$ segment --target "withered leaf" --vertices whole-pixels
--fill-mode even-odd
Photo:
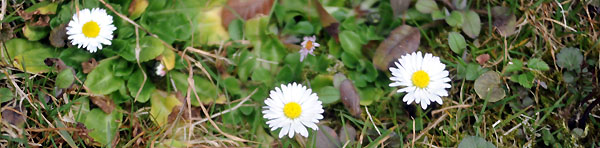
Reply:
[[[57,71],[61,71],[67,68],[71,68],[65,64],[61,59],[55,58],[46,58],[44,61],[44,63],[48,66],[54,66],[54,67]]]
[[[315,7],[318,13],[321,24],[325,30],[328,34],[336,39],[336,41],[339,41],[338,35],[339,33],[339,22],[331,15],[325,10],[321,3],[317,0],[312,0],[311,3],[314,4]]]
[[[2,120],[11,124],[18,126],[22,125],[26,120],[25,116],[21,115],[27,113],[18,108],[20,107],[15,108],[9,107],[4,107],[2,111]]]
[[[98,64],[96,60],[93,58],[88,59],[90,60],[81,63],[83,70],[83,72],[87,74],[88,73],[92,71]]]
[[[229,28],[229,23],[237,18],[236,14],[243,18],[245,21],[261,14],[266,15],[270,13],[274,0],[228,0],[226,6],[223,7],[221,11],[222,24],[224,28]],[[232,10],[235,11],[236,12],[232,12]]]
[[[394,17],[399,17],[401,13],[402,13],[407,10],[410,4],[411,0],[390,0],[390,2],[394,15]]]
[[[130,17],[130,18],[135,19],[139,17],[145,10],[148,6],[149,4],[148,0],[132,0],[128,9],[128,10]]]
[[[66,24],[62,24],[57,27],[53,29],[52,30],[49,37],[49,40],[51,44],[52,45],[59,48],[64,46],[65,44],[65,40],[67,39],[66,28]]]
[[[481,55],[480,55],[476,57],[476,61],[481,65],[483,65],[490,59],[490,55],[488,54],[483,54]]]
[[[362,112],[360,108],[360,98],[358,93],[357,92],[355,87],[351,81],[346,79],[347,80],[342,81],[342,82],[339,89],[340,91],[341,99],[345,107],[350,113],[352,115],[356,117],[359,117]]]
[[[495,6],[497,7],[493,7],[491,11],[492,11],[493,24],[497,29],[498,32],[501,36],[506,37],[511,35],[515,33],[516,25],[516,16],[511,12],[509,8],[505,7]]]
[[[402,25],[393,30],[387,38],[387,39],[381,42],[375,53],[373,57],[373,63],[377,69],[384,71],[388,71],[388,67],[392,65],[394,61],[401,57],[402,55],[414,52],[417,50],[420,43],[420,33],[418,29],[407,25]]]
[[[90,97],[91,102],[98,106],[101,110],[107,114],[109,114],[114,110],[115,106],[115,105],[112,99],[105,96],[94,96]]]
[[[357,134],[357,133],[356,129],[349,124],[345,124],[342,128],[339,129],[339,139],[341,142],[342,143],[346,143],[348,141],[355,141]]]
[[[474,87],[475,91],[480,98],[483,99],[488,99],[488,102],[496,102],[503,99],[505,96],[505,90],[500,86],[501,82],[501,80],[500,76],[497,72],[493,71],[488,71],[475,80]]]
[[[342,146],[340,140],[339,142],[338,136],[334,130],[329,127],[325,125],[319,124],[319,128],[317,132],[316,139],[316,146],[320,148],[337,148]]]
[[[0,32],[0,41],[3,42],[7,41],[13,38],[14,36],[14,27],[13,29],[9,23],[3,23],[1,24],[2,26]]]

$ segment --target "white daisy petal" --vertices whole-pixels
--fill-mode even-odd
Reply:
[[[282,84],[280,87],[276,87],[275,89],[270,91],[269,97],[264,102],[266,106],[263,107],[263,117],[267,120],[266,124],[273,130],[280,128],[282,128],[278,136],[281,138],[286,135],[291,138],[292,138],[296,132],[305,137],[308,137],[308,132],[307,127],[315,130],[319,129],[316,124],[323,118],[322,113],[324,112],[321,101],[318,100],[318,96],[305,86],[295,83],[291,83],[286,85]]]
[[[93,8],[92,10],[86,9],[81,10],[73,15],[72,20],[68,23],[67,30],[68,39],[71,40],[72,45],[77,45],[78,48],[84,48],[91,53],[93,53],[103,48],[102,44],[107,45],[111,45],[110,41],[113,37],[112,33],[117,29],[112,23],[113,22],[112,17],[106,13],[106,10],[98,8]]]
[[[392,75],[389,79],[393,82],[388,85],[391,87],[401,87],[396,91],[399,93],[406,93],[402,100],[410,105],[413,101],[417,104],[420,104],[421,108],[426,109],[432,102],[436,102],[441,105],[443,102],[441,97],[448,96],[447,88],[451,88],[449,75],[449,71],[445,70],[446,65],[440,62],[439,57],[434,56],[430,53],[423,53],[419,51],[403,55],[394,63],[396,67],[389,68]]]

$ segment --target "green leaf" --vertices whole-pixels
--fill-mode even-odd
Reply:
[[[479,64],[475,63],[469,63],[465,65],[461,64],[457,67],[457,69],[459,77],[464,78],[467,80],[473,80],[477,79],[480,75],[488,71],[487,69],[481,67]]]
[[[464,12],[464,22],[462,25],[462,30],[465,34],[471,38],[475,38],[480,34],[481,28],[481,21],[477,13],[471,10],[466,10],[468,11]]]
[[[532,87],[533,86],[534,74],[530,72],[525,72],[525,73],[518,75],[518,83],[524,87],[528,89]]]
[[[37,3],[26,9],[25,12],[30,13],[34,13],[32,12],[39,11],[35,13],[37,14],[44,15],[52,14],[55,14],[57,9],[58,3],[51,3],[47,1],[44,1]]]
[[[314,92],[320,92],[320,88],[321,89],[328,86],[332,86],[333,84],[333,76],[325,74],[320,74],[316,76],[310,81],[310,89],[311,87]]]
[[[439,10],[437,5],[435,1],[433,0],[418,0],[415,6],[418,11],[422,13],[428,14],[436,10]]]
[[[431,16],[432,14],[432,19],[435,20],[440,20],[445,19],[446,15],[440,10],[434,10],[433,12],[432,10]]]
[[[8,88],[0,88],[0,103],[8,102],[8,101],[12,100],[14,96],[12,91]]]
[[[110,147],[120,124],[122,120],[123,114],[119,111],[114,111],[110,113],[112,114],[107,114],[100,109],[96,108],[87,113],[84,123],[87,129],[92,130],[89,134],[94,140],[100,143],[104,146]]]
[[[378,101],[379,100],[383,97],[384,93],[385,92],[381,89],[376,88],[372,87],[368,87],[358,90],[361,97],[360,100],[359,104],[362,105],[370,105],[374,102]]]
[[[64,89],[69,87],[73,84],[74,80],[74,74],[71,68],[65,68],[58,74],[55,81],[57,83],[55,84],[58,88],[62,88]]]
[[[345,66],[349,68],[355,68],[357,66],[358,62],[357,58],[353,55],[346,52],[343,52],[341,56],[342,61],[344,65]]]
[[[480,98],[489,100],[487,101],[489,102],[496,102],[503,99],[506,96],[505,91],[501,86],[501,80],[500,76],[497,72],[493,71],[489,71],[483,74],[475,81],[474,86],[475,91]]]
[[[162,51],[165,50],[165,47],[159,39],[153,37],[147,36],[145,37],[143,37],[140,41],[140,49],[141,47],[139,58],[140,62],[145,62],[153,59],[157,57],[164,52]]]
[[[463,17],[464,17],[462,13],[458,11],[454,10],[456,11],[452,11],[450,15],[445,18],[446,23],[450,25],[451,26],[455,27],[459,27],[463,25]]]
[[[573,72],[565,71],[564,71],[562,75],[563,82],[564,80],[567,83],[572,83],[576,81],[577,79],[577,78]]]
[[[497,148],[493,144],[480,137],[474,136],[468,136],[464,138],[463,138],[460,143],[459,142],[458,148]]]
[[[504,72],[507,73],[513,72],[516,71],[521,71],[521,70],[523,66],[523,62],[521,60],[517,59],[515,59],[511,60],[504,69]]]
[[[7,51],[11,58],[10,61],[13,61],[14,66],[21,70],[29,72],[34,73],[46,72],[51,68],[44,64],[44,60],[47,58],[52,58],[56,57],[55,51],[39,42],[33,42],[18,38],[9,40],[5,43]]]
[[[551,69],[549,67],[542,59],[538,58],[533,58],[528,61],[527,66],[532,69],[540,70],[541,71],[546,71]]]
[[[195,88],[191,90],[193,91],[195,89],[197,93],[199,98],[197,99],[195,94],[192,94],[191,100],[191,104],[195,106],[199,106],[200,105],[198,101],[198,99],[203,103],[208,104],[208,103],[212,103],[216,101],[216,103],[222,103],[226,100],[221,100],[221,98],[217,98],[219,93],[219,90],[208,80],[197,75],[193,76],[194,83]],[[172,77],[173,83],[175,83],[176,89],[183,92],[187,91],[189,85],[187,79],[188,77],[189,76],[180,72],[172,71],[170,73]]]
[[[276,77],[277,80],[279,81],[283,81],[285,83],[293,81],[294,75],[292,68],[288,65],[286,65],[280,70]]]
[[[33,26],[29,24],[26,24],[23,30],[23,33],[26,38],[31,41],[37,41],[42,39],[46,37],[49,33],[50,32],[47,27],[39,27]]]
[[[339,35],[340,43],[342,47],[343,50],[348,53],[351,54],[356,57],[362,57],[362,51],[361,51],[363,42],[362,44],[361,38],[357,33],[353,31],[345,30],[346,31],[342,31]]]
[[[317,94],[319,96],[319,100],[322,101],[323,104],[331,104],[336,102],[340,100],[340,94],[339,90],[331,86],[326,86],[321,88],[320,88]]]
[[[456,32],[450,32],[448,36],[448,42],[451,49],[454,53],[458,54],[462,54],[464,50],[467,46],[466,42],[464,38],[460,33]]]
[[[124,85],[124,81],[120,78],[115,76],[112,67],[117,60],[115,58],[111,58],[100,61],[96,68],[89,73],[84,83],[84,85],[88,87],[92,94],[105,95],[117,90]]]
[[[66,65],[74,67],[80,67],[82,62],[89,60],[91,57],[92,59],[92,55],[84,49],[72,48],[67,48],[67,49],[62,51],[58,56]]]
[[[582,65],[583,60],[583,56],[581,52],[578,48],[562,48],[560,52],[557,55],[557,63],[559,67],[567,69],[572,71],[581,69],[580,68],[581,63]]]
[[[230,36],[232,40],[239,40],[243,39],[243,28],[244,24],[242,20],[238,19],[236,19],[231,21],[228,28],[229,36]]]
[[[134,97],[136,101],[143,103],[147,101],[150,97],[152,93],[155,89],[155,85],[149,80],[151,79],[147,79],[144,85],[139,94],[138,98],[135,98],[136,97],[138,92],[144,81],[144,75],[140,69],[139,69],[131,75],[131,76],[127,82],[127,87],[129,91],[131,96]]]
[[[238,80],[234,77],[229,77],[225,79],[224,78],[223,84],[226,90],[230,93],[235,94],[239,94],[241,93],[241,89],[239,80]]]
[[[192,27],[195,27],[194,36],[194,45],[209,44],[217,44],[224,40],[228,40],[230,38],[228,33],[221,23],[222,22],[221,13],[222,9],[227,9],[222,7],[217,7],[204,12],[199,14],[195,19],[198,22]],[[250,40],[249,33],[249,27],[248,29],[249,24],[252,24],[254,19],[250,19],[245,22],[244,27],[245,25],[244,32],[246,37]],[[183,30],[188,32],[189,30]]]
[[[273,77],[269,71],[263,68],[257,68],[252,74],[251,78],[253,81],[262,82],[264,84],[270,85],[272,83],[272,79]]]
[[[160,126],[162,126],[166,124],[168,119],[168,117],[174,107],[182,105],[182,103],[176,98],[175,94],[170,93],[169,95],[168,93],[158,90],[154,91],[153,91],[151,99],[151,107],[150,114],[152,117],[151,119]]]

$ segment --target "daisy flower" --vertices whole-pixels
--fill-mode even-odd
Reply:
[[[69,23],[66,29],[67,29],[68,39],[71,40],[72,45],[76,45],[80,48],[85,48],[91,53],[95,52],[102,49],[102,44],[107,45],[111,45],[111,41],[113,38],[113,32],[117,28],[112,24],[113,20],[112,16],[108,15],[104,9],[96,8],[92,9],[84,9],[73,15],[72,19]]]
[[[161,63],[159,63],[156,68],[156,73],[158,76],[162,76],[161,77],[166,75],[166,67]]]
[[[297,133],[305,137],[308,137],[308,132],[306,127],[310,128],[314,130],[318,130],[317,123],[323,118],[322,114],[324,111],[322,106],[322,102],[318,100],[318,96],[309,89],[300,84],[292,83],[287,85],[282,84],[280,88],[278,87],[270,91],[270,98],[268,98],[264,101],[266,105],[262,108],[267,110],[261,111],[264,115],[263,117],[267,119],[267,123],[271,129],[273,131],[279,128],[283,128],[279,133],[279,138],[282,138],[286,133],[290,139]]]
[[[299,51],[301,55],[300,61],[304,61],[302,60],[309,54],[313,55],[314,57],[313,51],[315,48],[320,46],[320,44],[315,42],[316,38],[314,35],[311,37],[304,37],[303,40],[305,40],[301,43],[302,49]]]
[[[389,78],[393,81],[389,86],[391,87],[402,86],[405,88],[398,89],[397,93],[404,92],[408,93],[403,97],[403,102],[410,104],[414,101],[418,104],[420,103],[422,108],[426,109],[429,104],[434,101],[441,105],[443,103],[441,97],[449,95],[446,89],[452,87],[448,82],[451,80],[448,78],[449,72],[445,70],[445,64],[441,63],[438,56],[436,57],[427,52],[423,58],[421,51],[415,53],[403,55],[395,64],[397,68],[391,67],[389,69],[393,76]]]

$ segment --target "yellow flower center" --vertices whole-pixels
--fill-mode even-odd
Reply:
[[[308,50],[310,50],[313,46],[313,42],[309,40],[309,41],[306,42],[305,48]]]
[[[429,75],[424,71],[422,70],[416,71],[418,72],[413,73],[412,78],[413,85],[414,85],[420,88],[426,88],[428,86],[430,79]]]
[[[283,109],[284,113],[285,116],[291,119],[294,119],[300,116],[302,111],[301,107],[298,103],[292,102],[290,102],[285,105]]]
[[[82,28],[82,31],[85,36],[89,38],[94,38],[98,36],[100,31],[100,27],[97,23],[93,21],[88,21],[90,22],[85,23]]]

